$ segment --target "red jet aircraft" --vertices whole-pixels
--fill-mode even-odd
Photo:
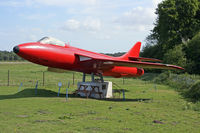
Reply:
[[[81,72],[85,74],[93,74],[99,76],[103,79],[102,75],[105,76],[111,76],[116,78],[125,77],[135,77],[142,76],[144,73],[143,67],[144,68],[171,69],[184,69],[174,65],[162,64],[160,63],[144,62],[141,61],[161,61],[157,59],[139,57],[141,42],[137,42],[127,53],[120,57],[113,57],[81,49],[70,46],[63,42],[53,38],[49,37],[44,37],[37,42],[25,43],[14,47],[13,50],[16,54],[25,59],[31,62],[42,65],[47,66],[54,69],[62,69]]]

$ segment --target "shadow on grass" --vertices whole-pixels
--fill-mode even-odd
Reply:
[[[33,88],[29,88],[25,89],[15,94],[7,95],[0,95],[0,100],[11,99],[23,98],[36,97],[58,97],[57,94],[59,93],[50,90],[42,89],[38,89],[37,91],[37,95],[35,95],[35,89]],[[126,99],[124,100],[120,98],[103,99],[100,99],[90,98],[88,99],[102,100],[107,101],[124,102],[138,102],[152,100],[150,99]],[[84,98],[86,97],[81,97],[77,95],[73,94],[68,94],[68,97],[71,98]],[[66,97],[66,94],[62,93],[61,94],[60,92],[59,97]]]
[[[119,102],[138,102],[149,101],[153,99],[142,99],[144,98],[131,99],[127,98],[129,99],[125,98],[127,99],[116,98],[112,98],[110,99],[99,99],[102,100],[108,101]]]
[[[113,89],[113,92],[116,93],[122,93],[124,91],[125,92],[129,92],[129,90],[125,89]]]
[[[37,89],[37,94],[35,94],[35,89],[33,88],[28,88],[26,89],[25,89],[17,93],[9,95],[0,95],[0,100],[9,99],[23,98],[34,97],[58,97],[57,94],[59,93],[50,90],[42,89]],[[61,93],[60,92],[59,97],[64,97],[67,95],[65,94]],[[74,95],[70,94],[67,96],[71,97],[75,97]]]

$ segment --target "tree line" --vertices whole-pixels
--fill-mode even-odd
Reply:
[[[0,51],[0,61],[22,61],[23,59],[15,54],[14,52],[4,51]]]
[[[178,65],[184,67],[188,73],[195,74],[200,74],[200,31],[200,0],[163,0],[158,6],[156,10],[157,18],[155,24],[154,22],[154,27],[150,34],[146,38],[146,44],[141,53],[141,56],[145,57],[156,58],[163,60],[165,64],[166,63]]]

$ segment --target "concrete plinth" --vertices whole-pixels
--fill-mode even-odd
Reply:
[[[86,98],[90,97],[99,99],[104,98],[111,98],[112,96],[112,82],[106,81],[105,82],[101,83],[103,82],[78,82],[77,88],[78,86],[76,93],[83,97],[88,97]]]

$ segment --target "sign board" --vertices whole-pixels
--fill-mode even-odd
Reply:
[[[62,85],[61,81],[60,83],[59,81],[58,86],[61,87]]]

